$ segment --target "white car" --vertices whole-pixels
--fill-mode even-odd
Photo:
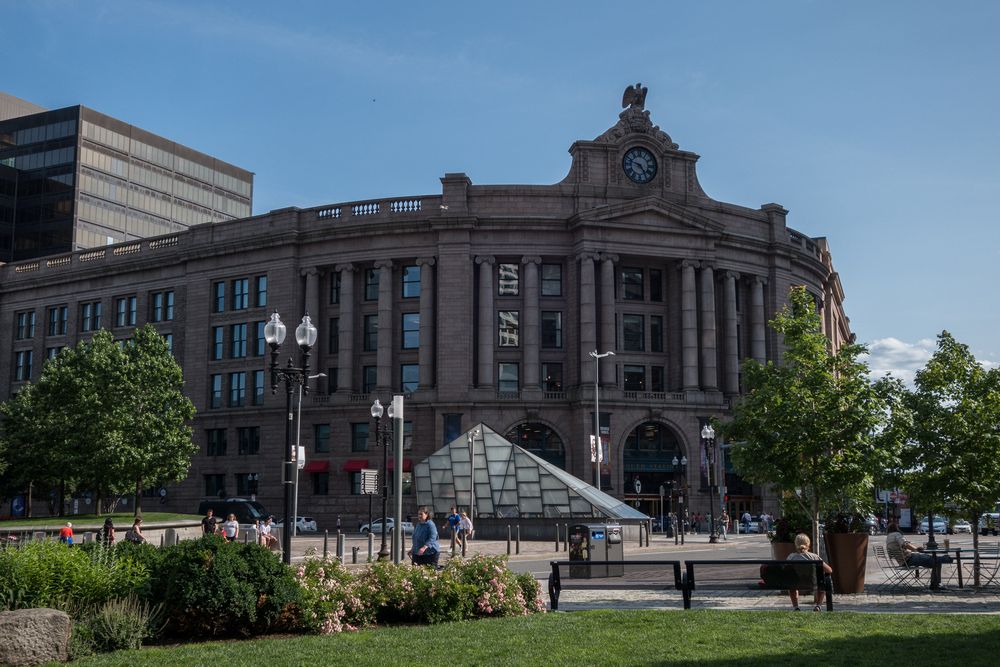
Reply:
[[[365,524],[361,526],[360,531],[363,534],[367,534],[370,532],[376,535],[380,535],[382,531],[382,524],[381,519],[377,519],[370,524]],[[404,535],[412,535],[414,528],[412,523],[407,521],[401,522]],[[387,532],[392,532],[394,525],[394,518],[387,518],[386,522]]]
[[[967,520],[963,519],[960,519],[955,521],[952,525],[952,529],[954,533],[967,533],[971,534],[972,530],[971,524]]]
[[[935,516],[933,519],[933,529],[935,534],[947,534],[947,524],[944,518]],[[925,516],[918,525],[918,534],[924,534],[928,533],[928,521]]]
[[[296,534],[300,534],[304,532],[318,532],[317,523],[313,517],[298,516],[295,521],[296,527]],[[283,524],[283,520],[279,520],[274,525],[280,528]]]

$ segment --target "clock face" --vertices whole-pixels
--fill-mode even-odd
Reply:
[[[657,172],[657,163],[654,157],[647,149],[636,147],[628,150],[623,159],[623,168],[627,176],[635,183],[644,184],[650,182]]]

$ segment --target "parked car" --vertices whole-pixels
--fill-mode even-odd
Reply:
[[[258,521],[262,521],[269,515],[265,508],[258,502],[242,498],[230,498],[217,500],[207,500],[200,503],[198,513],[204,517],[208,509],[212,509],[217,523],[225,521],[229,514],[234,514],[242,529],[253,527]]]
[[[313,517],[297,516],[295,521],[296,529],[296,534],[300,534],[304,532],[317,532],[317,523]],[[283,527],[283,519],[276,522],[274,525],[278,527]]]
[[[381,519],[377,519],[370,524],[365,524],[361,526],[360,531],[363,534],[367,534],[370,532],[377,535],[382,533],[382,524]],[[401,524],[404,535],[412,535],[414,528],[412,523],[404,520]],[[394,518],[387,518],[386,522],[387,530],[390,533],[394,528]]]
[[[947,524],[944,518],[935,516],[933,519],[933,528],[935,534],[947,534]],[[928,533],[928,521],[925,516],[918,525],[918,534],[924,534]]]
[[[972,530],[971,525],[967,520],[963,519],[958,519],[952,523],[951,529],[955,533],[967,533],[971,534]]]
[[[874,514],[870,514],[865,517],[865,523],[867,530],[870,535],[875,535],[880,532],[879,525],[879,520]]]
[[[993,512],[989,512],[983,514],[980,518],[978,527],[980,534],[985,536],[990,533],[995,536],[998,535],[998,526],[1000,526],[1000,513]]]

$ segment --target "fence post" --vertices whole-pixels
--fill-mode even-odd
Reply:
[[[324,528],[323,552],[323,558],[324,560],[328,558],[328,546],[329,530]]]
[[[506,552],[509,557],[511,554],[511,543],[512,537],[511,532],[511,528],[510,524],[507,524],[507,533]]]

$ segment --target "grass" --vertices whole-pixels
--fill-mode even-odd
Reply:
[[[0,521],[0,531],[13,531],[38,527],[60,527],[67,521],[72,522],[75,530],[91,528],[96,530],[102,526],[105,519],[110,515],[83,514],[62,516],[52,516]],[[196,515],[159,512],[148,512],[142,511],[141,515],[145,524],[159,522],[189,520],[199,521],[201,517]],[[131,525],[134,516],[132,512],[110,514],[116,526]]]
[[[995,665],[1000,647],[1000,615],[967,615],[756,612],[699,610],[691,611],[587,611],[425,626],[390,627],[323,637],[308,636],[194,644],[118,652],[79,661],[79,665],[184,665],[265,664],[271,667],[308,664],[393,666],[406,664],[453,665],[733,665],[744,667],[787,664],[860,666],[896,664]]]

